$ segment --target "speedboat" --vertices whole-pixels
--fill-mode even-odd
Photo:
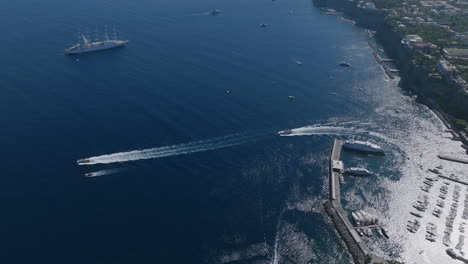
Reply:
[[[299,61],[296,61],[296,64],[299,65],[303,65],[303,62]]]
[[[387,228],[383,227],[381,227],[381,230],[384,236],[388,239],[389,237],[388,233],[389,233]]]
[[[81,159],[76,162],[80,165],[83,164],[91,163],[90,162],[92,161],[89,159]]]
[[[292,130],[290,129],[286,129],[288,130],[279,131],[278,134],[281,135],[288,135],[292,134]]]
[[[94,173],[87,173],[83,176],[88,177],[93,177],[94,175]]]
[[[218,15],[223,11],[219,10],[211,10],[209,13],[209,14],[214,16]]]
[[[338,64],[341,66],[345,67],[349,67],[352,66],[348,63],[346,62],[342,62]]]
[[[295,99],[295,96],[288,96],[289,99]]]

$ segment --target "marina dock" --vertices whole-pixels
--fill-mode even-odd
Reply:
[[[380,57],[377,53],[373,52],[372,53],[372,54],[377,62],[381,64],[381,63],[386,62],[391,62],[394,60],[390,59],[385,59]]]
[[[451,178],[446,176],[440,175],[438,175],[438,177],[448,180],[468,186],[468,182],[465,182],[458,179]]]
[[[385,72],[389,78],[393,80],[395,78],[393,74],[390,70],[388,66],[382,64],[381,66],[382,66]]]
[[[459,158],[446,156],[442,155],[438,155],[439,158],[441,159],[450,161],[459,163],[468,164],[468,160],[466,159],[461,159]]]
[[[342,146],[342,141],[335,139],[330,157],[329,183],[330,191],[329,202],[325,202],[325,209],[334,223],[338,232],[344,241],[353,257],[354,263],[365,263],[367,255],[371,253],[349,220],[346,212],[343,208],[341,202],[339,177],[343,169],[343,164],[340,158]]]

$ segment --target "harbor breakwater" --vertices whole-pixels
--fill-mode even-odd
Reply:
[[[349,230],[343,222],[341,218],[336,210],[333,205],[331,201],[326,201],[323,205],[326,213],[330,218],[338,233],[342,239],[351,255],[353,259],[354,263],[360,264],[366,263],[366,256],[355,242]]]
[[[357,26],[376,31],[374,37],[382,46],[387,56],[392,59],[399,71],[400,79],[399,86],[404,89],[418,96],[418,102],[423,103],[436,112],[436,113],[450,129],[455,131],[465,146],[468,146],[468,139],[467,135],[456,127],[449,116],[454,116],[468,119],[468,94],[464,92],[456,85],[447,83],[439,76],[433,74],[435,70],[434,68],[415,64],[413,60],[413,52],[403,45],[401,41],[404,36],[394,30],[392,25],[386,19],[387,15],[387,11],[378,9],[366,9],[358,7],[355,2],[343,0],[313,0],[314,6],[330,8],[343,13],[353,19]]]

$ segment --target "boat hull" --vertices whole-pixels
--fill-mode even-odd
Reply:
[[[385,155],[384,151],[380,149],[376,149],[368,147],[363,147],[350,144],[343,144],[342,146],[344,150],[346,150],[358,152],[371,154],[376,155]]]
[[[99,46],[82,49],[72,50],[67,50],[66,49],[65,54],[69,55],[86,53],[93,52],[110,49],[125,46],[126,42],[122,43],[116,43],[110,44],[103,46]]]
[[[345,171],[345,174],[355,176],[362,176],[360,177],[370,176],[371,174],[369,173],[361,172]]]

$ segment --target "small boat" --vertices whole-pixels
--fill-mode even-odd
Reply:
[[[262,28],[268,27],[268,24],[264,23],[260,24],[260,27],[264,27]]]
[[[336,92],[332,92],[331,94],[336,96],[338,94]]]
[[[341,66],[345,67],[349,67],[352,66],[348,63],[346,62],[342,62],[338,64]]]
[[[81,159],[76,162],[80,165],[83,164],[91,163],[90,162],[92,161],[89,159]]]
[[[88,177],[92,177],[96,175],[93,173],[87,173],[83,176]]]
[[[409,213],[419,218],[423,218],[422,217],[419,213],[413,212]]]
[[[213,16],[219,15],[222,11],[220,10],[211,10],[210,12],[209,10],[209,14]]]
[[[381,237],[384,237],[382,230],[379,228],[376,229],[377,234]]]
[[[428,171],[433,173],[436,174],[440,174],[441,172],[437,169],[428,169]]]
[[[303,62],[299,61],[296,61],[296,64],[299,65],[303,65]]]
[[[360,237],[361,235],[361,238],[364,234],[362,230],[360,229],[356,229],[356,230]]]
[[[286,129],[288,130],[279,131],[278,134],[281,135],[288,135],[292,134],[292,130],[290,129]]]
[[[339,178],[339,183],[341,184],[345,184],[344,178],[343,175],[340,175]]]
[[[295,96],[288,96],[289,99],[295,99]]]

